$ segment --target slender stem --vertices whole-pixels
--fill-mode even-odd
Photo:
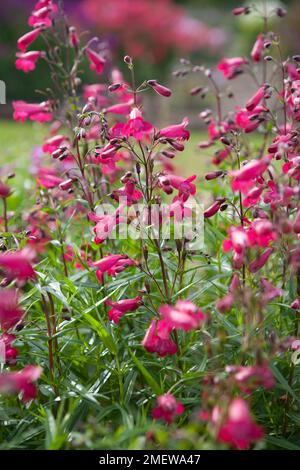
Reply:
[[[43,294],[41,294],[43,311],[44,313],[46,322],[48,339],[48,351],[49,367],[52,385],[53,389],[56,394],[58,394],[58,392],[55,381],[54,357],[53,348],[53,341],[52,332],[51,321],[47,303],[45,298]]]
[[[3,214],[4,224],[5,232],[8,232],[8,226],[7,209],[7,202],[5,196],[3,199]]]

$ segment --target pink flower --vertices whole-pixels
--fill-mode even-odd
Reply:
[[[243,200],[243,206],[248,207],[252,205],[254,205],[258,203],[260,199],[260,197],[264,188],[263,186],[257,187],[258,186],[254,186],[246,195],[246,196]]]
[[[129,258],[127,255],[115,254],[106,256],[100,260],[92,264],[92,266],[97,268],[96,271],[96,275],[100,283],[102,283],[103,274],[105,273],[109,276],[113,277],[124,270],[128,267],[135,266],[139,263]]]
[[[234,170],[229,173],[233,178],[232,183],[232,187],[233,191],[240,191],[243,193],[247,193],[255,184],[255,180],[259,177],[265,172],[268,167],[272,157],[270,154],[260,159],[253,160],[247,163],[238,170]]]
[[[273,248],[269,248],[249,264],[249,270],[251,273],[255,273],[261,269],[266,263],[273,252]]]
[[[262,54],[264,47],[264,38],[262,34],[259,34],[254,44],[253,48],[251,52],[251,57],[253,61],[257,63],[260,62],[261,58],[262,58]]]
[[[217,309],[222,313],[224,313],[230,310],[231,309],[234,302],[234,298],[236,294],[240,287],[240,283],[239,279],[238,274],[234,274],[230,283],[229,289],[228,290],[228,294],[218,301],[216,305]]]
[[[184,407],[181,403],[176,401],[175,397],[171,393],[167,393],[157,397],[157,406],[153,409],[152,414],[154,420],[163,419],[167,423],[173,422],[176,416],[182,414],[184,411]]]
[[[95,70],[97,74],[102,74],[106,61],[102,56],[89,48],[88,47],[85,51],[90,61],[90,68],[91,70]]]
[[[51,105],[49,101],[46,101],[39,104],[33,104],[27,103],[23,101],[15,101],[11,104],[13,104],[14,111],[13,118],[17,121],[25,122],[26,119],[28,119],[42,123],[51,121],[53,118],[51,111]]]
[[[267,303],[268,302],[274,298],[282,295],[283,293],[282,289],[276,287],[271,284],[267,279],[263,278],[261,280],[261,285],[263,289],[263,294],[262,298],[263,302]]]
[[[4,271],[5,275],[10,279],[16,279],[22,281],[30,279],[35,278],[35,272],[32,266],[33,253],[30,250],[25,249],[18,251],[11,251],[4,253],[0,253],[0,269]]]
[[[108,107],[103,110],[103,112],[108,113],[123,115],[127,115],[130,114],[133,102],[133,101],[131,98],[129,101],[116,104]]]
[[[226,121],[221,121],[223,122],[218,123],[213,120],[211,120],[207,128],[209,136],[212,141],[219,139],[222,135],[229,131],[230,127]],[[229,152],[227,148],[226,150]]]
[[[223,74],[225,78],[231,79],[235,77],[240,70],[241,66],[248,63],[248,61],[244,58],[240,57],[236,57],[234,58],[224,58],[217,66],[217,70],[221,71]]]
[[[63,179],[57,176],[55,168],[41,167],[38,170],[37,181],[37,185],[39,186],[43,186],[48,189],[51,189],[56,187],[60,185],[59,184],[63,182]]]
[[[162,305],[159,310],[159,312],[165,321],[168,328],[173,329],[182,329],[185,331],[189,331],[198,328],[203,322],[205,315],[196,305],[189,301],[179,300],[175,306],[166,305]]]
[[[20,38],[19,39],[17,45],[18,43],[18,47],[22,52],[26,52],[27,49],[30,44],[35,41],[35,40],[40,34],[42,30],[42,28],[37,28],[27,33]]]
[[[142,117],[142,113],[138,108],[134,108],[131,112],[129,121],[125,124],[122,132],[125,137],[133,137],[137,140],[142,140],[146,136],[147,136],[153,132],[154,128],[152,124],[146,121]]]
[[[242,398],[235,398],[230,404],[228,410],[227,417],[224,424],[221,427],[218,433],[218,439],[219,441],[233,446],[241,450],[248,449],[252,443],[259,441],[263,438],[263,429],[255,423],[251,417],[247,403]]]
[[[275,380],[271,371],[267,363],[262,364],[264,365],[244,366],[227,366],[226,371],[234,374],[234,377],[240,389],[245,393],[250,393],[255,390],[262,386],[266,389],[271,389],[275,384]]]
[[[174,189],[178,190],[178,198],[184,202],[188,199],[190,195],[196,195],[196,186],[191,182],[196,179],[196,175],[193,175],[186,179],[183,177],[176,175],[168,174],[170,175],[164,175],[159,178],[159,182],[162,188],[167,194],[171,194]]]
[[[94,242],[97,244],[103,243],[111,234],[117,225],[123,222],[123,217],[120,216],[120,211],[123,209],[121,205],[115,212],[114,214],[109,214],[97,215],[91,212],[89,215],[90,220],[93,220],[96,224],[93,230],[95,234]]]
[[[56,150],[62,145],[68,143],[69,140],[68,137],[67,137],[63,135],[56,135],[46,140],[42,148],[43,152],[51,154]]]
[[[251,132],[257,128],[261,122],[262,118],[260,117],[262,113],[266,112],[267,110],[268,109],[263,106],[256,106],[251,112],[249,111],[245,108],[238,108],[238,109],[235,116],[235,122],[237,126],[242,128],[247,133]]]
[[[142,194],[141,191],[137,190],[136,187],[136,183],[134,179],[133,178],[129,178],[126,182],[124,186],[115,190],[112,191],[111,196],[114,200],[118,201],[121,199],[123,203],[126,198],[126,204],[129,206],[134,203],[138,201],[142,198]]]
[[[0,375],[0,392],[5,394],[16,393],[16,394],[21,393],[23,402],[27,403],[28,401],[33,400],[37,397],[37,389],[33,382],[37,381],[40,376],[42,372],[41,367],[29,365],[25,367],[25,368],[18,372],[5,372]]]
[[[115,302],[108,300],[104,303],[109,306],[112,307],[108,312],[108,316],[110,321],[112,321],[117,324],[119,324],[120,318],[126,314],[124,313],[131,312],[132,312],[138,309],[140,305],[142,305],[142,296],[138,296],[132,299],[126,299]]]
[[[32,27],[38,26],[46,28],[48,28],[52,26],[52,22],[49,16],[51,13],[51,8],[49,5],[48,7],[44,7],[38,10],[33,11],[31,15],[28,20],[28,25]]]
[[[41,51],[29,51],[31,52],[19,53],[16,54],[17,58],[15,65],[18,70],[21,70],[27,73],[34,70],[36,67],[36,63],[39,58],[44,57],[45,53]]]
[[[239,227],[231,226],[228,231],[229,239],[225,239],[223,242],[223,248],[224,252],[229,252],[232,248],[236,253],[240,254],[244,253],[245,250],[249,245],[247,233],[244,227]]]
[[[157,353],[160,357],[164,357],[169,354],[171,355],[176,354],[177,350],[177,346],[170,338],[170,331],[160,327],[162,320],[158,321],[153,319],[148,329],[142,342],[142,344],[146,350],[150,353]]]
[[[182,123],[177,125],[172,125],[167,127],[160,130],[157,137],[160,138],[173,139],[184,140],[188,140],[190,136],[190,132],[186,130],[186,128],[189,123],[189,121],[187,117],[185,117],[182,121]]]
[[[265,97],[266,88],[265,86],[261,86],[256,93],[247,101],[246,106],[247,111],[252,112],[255,110],[255,109]]]
[[[0,349],[1,347],[1,343],[4,344],[4,357],[0,359],[5,359],[5,364],[12,366],[16,365],[17,361],[18,350],[11,345],[15,341],[16,337],[15,335],[4,333],[0,338]]]
[[[295,299],[291,304],[291,308],[295,310],[299,310],[300,308],[300,299]]]
[[[24,313],[22,309],[19,305],[19,300],[18,293],[16,289],[5,289],[0,291],[0,325],[2,330],[7,331],[14,327],[20,320]]]
[[[150,87],[152,87],[155,92],[160,95],[164,97],[169,97],[172,95],[172,91],[164,86],[160,84],[155,80],[148,80],[147,83]]]
[[[248,235],[249,246],[257,245],[263,248],[267,247],[271,241],[275,241],[277,238],[277,233],[273,225],[269,220],[259,218],[254,220],[249,228],[247,235]]]

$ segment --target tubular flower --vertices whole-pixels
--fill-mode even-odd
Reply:
[[[0,392],[7,394],[15,393],[17,394],[21,393],[23,402],[27,403],[28,402],[35,399],[37,396],[37,389],[34,383],[40,376],[42,372],[41,367],[29,365],[25,367],[25,368],[18,372],[5,372],[0,375]]]
[[[260,440],[263,438],[263,429],[255,423],[252,418],[247,404],[242,398],[236,398],[230,403],[226,419],[224,423],[220,428],[218,434],[218,441],[225,443],[242,450],[249,448],[251,444]]]
[[[40,34],[42,30],[42,28],[37,28],[27,33],[20,38],[19,39],[17,45],[18,43],[18,47],[22,52],[26,52],[27,48],[29,47],[31,43],[35,41],[35,40]]]
[[[13,289],[5,289],[0,291],[0,325],[2,330],[7,331],[14,327],[20,320],[24,313],[22,309],[19,304],[19,299],[17,290]]]
[[[154,420],[163,419],[167,423],[173,422],[176,416],[182,414],[184,411],[184,407],[181,403],[176,401],[175,397],[171,393],[167,393],[157,397],[157,406],[153,409],[152,414]]]
[[[261,61],[262,55],[264,48],[264,38],[262,34],[259,34],[253,46],[253,48],[251,52],[251,57],[253,61],[257,63]]]
[[[142,344],[146,350],[150,353],[157,353],[160,357],[164,357],[167,355],[171,355],[176,354],[177,350],[177,346],[170,338],[170,333],[169,329],[165,328],[161,328],[161,321],[153,319],[150,325],[142,342]]]
[[[160,130],[157,136],[157,138],[162,138],[180,140],[178,141],[184,140],[188,140],[190,136],[190,132],[186,130],[187,125],[189,124],[189,121],[186,117],[183,119],[181,124],[173,125],[167,127]]]
[[[16,337],[15,335],[4,333],[0,338],[0,351],[3,355],[3,357],[0,357],[1,362],[3,362],[8,365],[12,366],[16,365],[17,361],[18,350],[11,345],[15,341]]]
[[[16,67],[16,69],[24,71],[26,73],[33,71],[36,67],[36,63],[39,58],[44,57],[45,53],[42,51],[31,51],[29,52],[21,53],[17,53],[16,56],[17,58],[15,63]]]
[[[241,57],[237,57],[233,58],[224,58],[217,66],[217,70],[221,71],[223,74],[225,78],[230,79],[234,78],[238,73],[240,70],[241,66],[247,64],[248,62],[245,58]]]
[[[163,317],[168,328],[173,329],[182,329],[185,331],[189,331],[198,328],[203,322],[205,315],[196,305],[189,301],[179,300],[174,307],[169,305],[162,305],[159,310],[160,315]]]
[[[35,272],[32,266],[33,254],[31,251],[32,250],[25,249],[18,251],[11,251],[4,253],[0,253],[0,269],[4,271],[5,275],[10,279],[16,279],[21,281],[25,281],[31,279],[35,277]]]
[[[97,74],[102,74],[106,61],[102,56],[89,48],[86,48],[86,53],[90,61],[90,69],[96,71]]]
[[[112,321],[116,324],[119,324],[120,320],[121,317],[125,315],[125,313],[130,312],[132,312],[138,309],[142,304],[142,296],[138,296],[132,299],[126,299],[115,302],[108,300],[104,303],[109,306],[112,307],[108,312],[108,316],[110,321]]]
[[[96,276],[101,284],[103,280],[103,275],[105,272],[109,276],[113,277],[124,270],[128,267],[133,266],[137,266],[137,262],[131,259],[126,255],[116,254],[112,254],[114,255],[109,255],[96,262],[91,265],[92,267],[96,267]]]
[[[28,119],[42,123],[52,121],[53,117],[51,110],[51,105],[49,101],[46,101],[39,104],[33,104],[27,103],[23,101],[15,101],[11,104],[13,104],[14,111],[13,118],[17,121],[25,122]]]

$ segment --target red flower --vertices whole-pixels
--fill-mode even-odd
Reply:
[[[35,41],[35,40],[40,34],[42,30],[42,28],[37,28],[27,33],[20,38],[19,39],[17,45],[18,43],[18,48],[23,52],[25,52],[30,44]]]
[[[224,424],[221,427],[218,433],[218,441],[228,444],[241,450],[248,449],[252,443],[261,440],[263,437],[263,429],[255,423],[251,417],[247,403],[242,398],[235,398],[230,404],[228,410],[227,417]]]
[[[244,366],[227,366],[226,369],[227,372],[234,375],[234,377],[240,389],[245,393],[250,393],[255,390],[262,386],[266,389],[271,389],[275,384],[275,380],[271,371],[267,363],[262,364],[264,365]]]
[[[154,129],[153,125],[142,118],[142,113],[138,108],[134,108],[131,112],[129,121],[124,125],[122,134],[126,137],[133,137],[137,140],[140,140],[152,133]]]
[[[177,346],[170,338],[170,332],[165,328],[162,329],[160,326],[162,322],[157,320],[153,319],[148,329],[142,342],[142,344],[146,350],[150,353],[157,353],[161,357],[171,354],[170,355],[176,354],[177,350]]]
[[[23,314],[24,313],[22,309],[19,305],[19,299],[17,290],[13,289],[5,289],[0,291],[0,325],[2,330],[7,331],[15,326],[20,320]]]
[[[253,48],[251,52],[251,57],[254,62],[260,62],[261,58],[262,58],[262,54],[264,47],[264,38],[262,34],[259,34],[254,44]]]
[[[248,192],[255,184],[256,178],[260,177],[264,173],[268,167],[272,157],[270,154],[260,159],[253,160],[247,163],[238,170],[234,170],[229,173],[233,178],[232,183],[232,187],[233,191],[240,191],[244,193]]]
[[[108,300],[105,303],[111,307],[112,307],[108,312],[108,316],[110,321],[112,321],[117,324],[119,324],[120,318],[120,317],[124,316],[126,312],[132,312],[139,308],[140,305],[142,305],[142,296],[138,296],[132,299],[126,299],[115,302]]]
[[[28,365],[22,370],[18,372],[5,372],[0,375],[0,392],[9,394],[12,393],[21,393],[23,402],[27,402],[33,400],[37,397],[37,389],[33,382],[34,382],[38,379],[42,372],[41,368],[37,366]]]
[[[15,340],[16,339],[15,335],[4,333],[0,338],[0,361],[4,361],[5,363],[6,364],[12,366],[16,364],[17,360],[18,350],[12,346],[12,344]]]
[[[157,406],[153,409],[152,414],[154,420],[162,419],[168,423],[172,423],[176,416],[182,414],[184,411],[184,407],[181,403],[176,401],[175,397],[171,393],[167,393],[157,397]]]
[[[69,140],[68,137],[67,137],[63,135],[56,135],[46,140],[42,148],[43,152],[51,154],[61,146],[64,144],[67,144]]]
[[[85,51],[90,61],[90,68],[91,70],[95,70],[97,74],[102,74],[106,61],[102,56],[89,48],[88,47]]]
[[[225,78],[231,79],[235,77],[240,69],[241,66],[248,63],[249,62],[245,59],[241,57],[237,57],[233,58],[225,58],[217,65],[217,69],[222,72]]]
[[[188,140],[190,136],[190,132],[186,130],[186,128],[189,123],[189,121],[187,117],[186,117],[182,120],[181,124],[173,125],[167,127],[160,130],[157,137],[160,138],[173,139],[184,140]]]
[[[36,67],[36,63],[38,59],[45,56],[45,53],[42,51],[29,51],[31,52],[19,53],[16,54],[17,58],[15,65],[18,70],[21,70],[27,73],[34,70]]]
[[[246,106],[247,111],[251,112],[255,111],[254,110],[260,103],[264,98],[266,94],[266,86],[263,86],[258,89],[258,90],[252,97],[252,98],[247,101]]]
[[[53,118],[51,111],[51,105],[49,101],[46,101],[39,104],[33,104],[27,103],[23,101],[15,101],[11,104],[13,104],[14,111],[13,118],[17,121],[25,122],[26,119],[28,119],[42,123],[51,121]]]
[[[131,259],[127,255],[115,254],[106,256],[98,261],[93,263],[92,266],[97,268],[96,273],[98,279],[102,284],[102,278],[104,273],[108,273],[106,274],[113,277],[118,273],[122,272],[124,270],[128,267],[137,265],[137,262]]]
[[[205,318],[205,314],[194,304],[192,302],[183,300],[179,300],[175,306],[163,305],[160,307],[159,312],[162,316],[168,329],[182,329],[185,331],[189,331],[198,328],[201,324]]]
[[[249,264],[249,270],[251,273],[255,273],[261,269],[266,263],[273,252],[273,248],[269,248]]]
[[[21,250],[13,252],[12,251],[0,254],[0,268],[4,271],[6,276],[10,279],[16,279],[22,281],[34,278],[35,276],[35,272],[32,266],[32,261],[33,257],[31,251],[26,249]]]

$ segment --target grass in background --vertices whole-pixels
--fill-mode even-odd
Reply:
[[[12,171],[16,171],[18,181],[27,176],[31,158],[33,147],[41,145],[46,134],[46,128],[36,123],[16,123],[12,121],[0,121],[0,137],[1,141],[0,166],[12,165]],[[174,164],[180,168],[183,175],[188,176],[194,173],[201,174],[206,171],[210,163],[210,151],[200,150],[196,147],[200,140],[206,137],[198,131],[192,131],[190,140],[186,144],[186,149],[181,154],[179,151],[174,160]]]

